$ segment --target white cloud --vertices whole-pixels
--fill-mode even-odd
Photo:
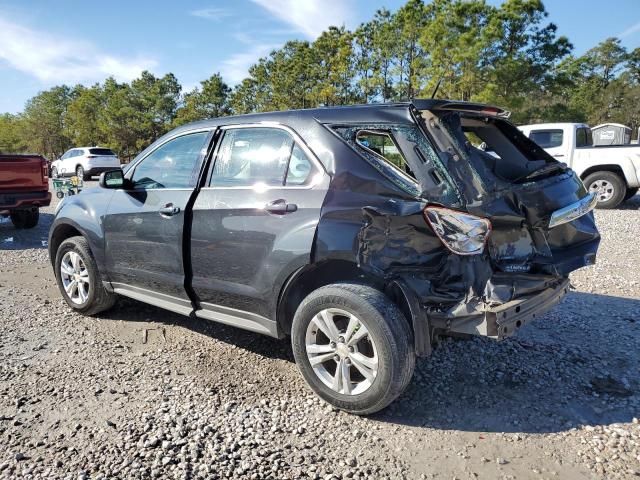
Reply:
[[[239,83],[248,75],[248,70],[251,65],[257,62],[258,59],[267,55],[273,50],[279,47],[279,45],[257,45],[247,51],[235,54],[222,62],[221,74],[226,82],[228,82],[232,85]]]
[[[72,84],[99,81],[108,76],[113,76],[120,81],[128,81],[139,75],[141,71],[151,69],[157,64],[154,60],[147,58],[121,58],[99,50],[96,46],[88,42],[59,37],[40,32],[9,21],[0,17],[0,62],[6,62],[10,67],[33,76],[46,83],[54,82]]]
[[[294,27],[296,31],[302,33],[311,40],[316,39],[328,26],[340,26],[344,24],[349,24],[354,15],[351,9],[351,1],[346,0],[251,0],[282,21]]]
[[[209,20],[220,21],[221,19],[231,16],[230,12],[225,9],[221,8],[204,8],[190,11],[189,15]]]
[[[634,34],[640,31],[640,22],[637,22],[637,23],[633,25],[617,35],[618,38],[624,38]]]

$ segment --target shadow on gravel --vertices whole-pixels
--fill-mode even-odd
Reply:
[[[622,210],[640,210],[640,195],[635,195],[635,196],[625,202],[624,202],[617,207],[617,209]]]
[[[40,212],[38,225],[31,229],[16,229],[11,222],[10,218],[0,217],[0,250],[11,250],[38,249],[47,248],[48,235],[50,227],[54,218],[53,214]]]
[[[130,322],[154,322],[161,325],[183,327],[197,333],[238,347],[264,357],[294,361],[289,342],[285,340],[281,340],[203,319],[188,317],[161,309],[129,298],[121,297],[116,307],[100,316],[105,320],[120,320]]]
[[[516,337],[500,342],[479,338],[469,341],[447,341],[437,348],[430,359],[419,359],[413,381],[403,395],[387,409],[373,417],[380,421],[432,428],[483,432],[512,432],[535,433],[560,432],[582,425],[607,425],[619,422],[629,422],[640,413],[640,300],[584,293],[572,293],[553,311],[544,318],[525,327]]]
[[[500,343],[480,337],[469,340],[447,340],[436,348],[432,357],[418,360],[414,377],[406,392],[387,409],[373,416],[372,420],[430,428],[483,432],[510,432],[537,433],[560,432],[582,425],[606,425],[618,422],[629,422],[640,412],[640,379],[638,375],[640,352],[640,300],[618,297],[574,292],[567,296],[561,305],[541,319],[523,328],[518,335]],[[200,319],[192,319],[129,299],[122,299],[114,309],[104,315],[104,320],[121,320],[129,322],[155,322],[161,325],[178,326],[243,349],[263,357],[293,361],[289,342],[268,337]]]

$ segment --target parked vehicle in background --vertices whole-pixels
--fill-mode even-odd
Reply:
[[[96,147],[79,147],[68,150],[60,159],[52,162],[51,168],[51,176],[55,178],[75,175],[84,180],[90,180],[92,176],[96,176],[105,171],[113,170],[115,168],[120,168],[120,161],[115,153],[108,148]]]
[[[597,208],[614,208],[637,193],[640,186],[640,146],[636,144],[612,146],[593,146],[592,131],[588,125],[579,123],[547,123],[549,124],[526,125],[518,127],[525,135],[547,151],[554,158],[565,163],[574,170],[584,183],[588,191],[595,193],[598,199]]]
[[[88,316],[111,308],[119,293],[187,316],[224,323],[280,338],[290,335],[296,363],[311,388],[328,403],[353,413],[368,414],[384,408],[402,392],[412,377],[416,355],[427,356],[437,338],[445,335],[505,338],[558,303],[569,290],[568,273],[594,262],[600,238],[591,213],[595,200],[572,171],[521,134],[500,109],[477,104],[439,100],[415,100],[409,103],[339,107],[218,118],[183,126],[162,137],[133,160],[127,169],[102,173],[100,186],[63,199],[49,233],[49,253],[61,294],[71,308]],[[500,161],[470,145],[470,137],[486,142],[505,161]]]
[[[33,228],[37,225],[39,218],[39,208],[50,205],[51,195],[49,191],[48,162],[44,157],[37,155],[14,155],[0,154],[0,215],[10,216],[12,222],[15,227],[21,229]]]

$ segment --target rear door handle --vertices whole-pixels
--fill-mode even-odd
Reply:
[[[564,154],[556,154],[552,155],[553,157],[558,158],[564,157]]]
[[[177,214],[180,212],[180,208],[170,203],[159,209],[159,214],[162,216],[172,216]]]
[[[296,204],[291,203],[287,203],[285,199],[279,199],[269,203],[265,206],[265,210],[270,213],[278,214],[282,215],[288,213],[296,212],[298,208]]]

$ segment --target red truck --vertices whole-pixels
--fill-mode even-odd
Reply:
[[[0,216],[10,216],[12,222],[16,228],[21,229],[33,228],[37,225],[39,218],[39,208],[50,205],[51,197],[49,186],[48,163],[44,156],[28,154],[22,155],[6,154],[0,154]]]

